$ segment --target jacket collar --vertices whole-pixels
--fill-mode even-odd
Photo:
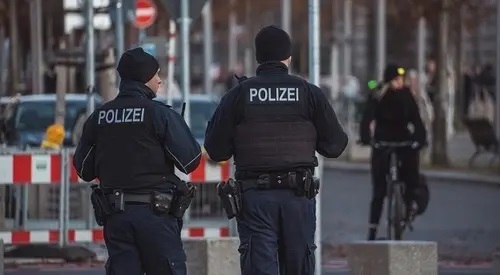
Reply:
[[[256,71],[256,75],[260,75],[279,74],[288,74],[288,67],[284,64],[281,62],[273,61],[269,61],[271,62],[266,62],[262,63],[257,67]]]
[[[122,80],[120,83],[119,88],[120,92],[119,92],[118,96],[140,96],[145,97],[149,99],[152,99],[156,97],[156,94],[148,87],[144,84],[140,82],[127,80]]]

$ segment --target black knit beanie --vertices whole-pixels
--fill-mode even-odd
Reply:
[[[400,67],[395,64],[388,64],[385,69],[384,71],[383,80],[384,83],[387,83],[393,80],[399,76],[403,76],[405,71],[401,72],[401,67]]]
[[[145,52],[142,48],[138,47],[127,51],[122,55],[119,61],[117,69],[119,75],[122,80],[128,80],[137,81],[145,84],[145,83],[149,82],[158,71],[159,69],[159,64],[157,60],[151,55]]]
[[[291,55],[291,40],[288,34],[283,30],[273,25],[262,28],[255,37],[255,45],[256,59],[258,63],[262,63],[270,61],[282,61],[288,59]]]

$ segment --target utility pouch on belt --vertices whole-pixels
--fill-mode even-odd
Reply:
[[[236,182],[231,178],[226,182],[222,182],[217,185],[217,191],[222,203],[223,208],[227,215],[228,219],[232,219],[240,213],[241,209],[241,193]]]
[[[153,209],[154,212],[161,215],[169,213],[171,209],[171,205],[173,200],[173,195],[169,193],[165,193],[157,191],[153,191],[151,195],[151,205]]]
[[[171,213],[174,217],[178,218],[182,218],[185,212],[189,207],[192,201],[196,194],[197,190],[195,186],[188,182],[183,181],[179,181],[176,185],[176,190],[172,205]]]
[[[94,211],[94,215],[97,223],[99,226],[103,226],[108,216],[109,216],[113,213],[104,193],[102,189],[101,190],[97,184],[93,184],[92,186],[91,184],[92,191],[91,196],[90,196]]]
[[[125,206],[124,195],[123,190],[119,189],[115,189],[110,197],[112,201],[111,202],[112,209],[113,209],[115,213],[120,213],[124,211],[125,210]]]
[[[304,194],[307,198],[312,199],[318,194],[319,190],[319,179],[315,177],[314,178],[312,174],[310,171],[306,171],[304,175]]]

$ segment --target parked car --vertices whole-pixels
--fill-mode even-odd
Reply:
[[[217,107],[218,103],[218,99],[210,95],[204,94],[192,94],[190,97],[190,114],[191,112],[190,121],[190,127],[193,135],[200,145],[203,145],[204,140],[205,132],[208,122],[211,118]],[[173,98],[173,109],[179,113],[181,113],[182,107],[184,101],[180,98]],[[167,99],[164,97],[158,97],[154,99],[166,103]]]
[[[38,95],[30,95],[15,97],[6,97],[0,98],[0,112],[4,113],[0,117],[0,129],[3,129],[3,142],[10,146],[15,146],[23,148],[27,147],[39,147],[44,138],[45,132],[48,126],[54,123],[55,116],[56,94],[40,94]],[[65,146],[75,146],[74,130],[78,118],[85,114],[87,105],[87,95],[83,94],[67,94],[65,98],[66,102],[65,117],[64,125],[66,134],[63,144]],[[102,98],[99,96],[95,96],[96,108],[102,104]]]

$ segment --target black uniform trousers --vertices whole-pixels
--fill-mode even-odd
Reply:
[[[186,257],[181,240],[182,220],[176,218],[170,215],[158,215],[153,212],[148,204],[126,204],[124,212],[110,216],[104,226],[104,236],[109,256],[106,266],[106,275],[144,275],[186,275]]]
[[[242,211],[238,218],[238,229],[240,240],[240,260],[242,275],[314,275],[315,259],[314,255],[316,247],[314,243],[314,236],[316,228],[315,201],[295,195],[292,190],[284,189],[258,190],[253,188],[244,192],[242,196]]]
[[[370,215],[370,224],[374,225],[379,223],[383,208],[385,197],[387,193],[387,176],[389,172],[390,155],[387,149],[373,149],[371,157],[371,172],[373,188]],[[419,151],[409,148],[399,148],[395,150],[400,164],[398,171],[399,179],[404,182],[406,187],[404,196],[406,204],[409,205],[413,200],[414,189],[418,186],[419,176]]]

